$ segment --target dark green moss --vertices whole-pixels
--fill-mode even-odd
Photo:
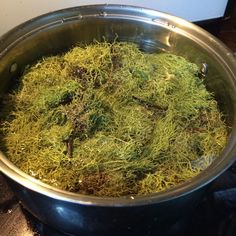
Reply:
[[[176,55],[166,53],[148,54],[141,52],[136,45],[129,43],[98,43],[85,47],[76,47],[63,55],[45,58],[26,70],[16,91],[6,97],[2,112],[5,120],[1,126],[1,132],[4,136],[0,143],[5,149],[8,158],[22,170],[46,183],[64,190],[99,196],[118,196],[147,194],[164,190],[181,183],[196,175],[212,163],[214,159],[218,156],[226,144],[227,134],[225,125],[212,94],[206,90],[203,80],[197,77],[197,66]]]

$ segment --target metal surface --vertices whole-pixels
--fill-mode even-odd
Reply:
[[[63,52],[78,42],[89,43],[95,39],[99,41],[105,40],[112,41],[116,38],[121,41],[131,41],[137,43],[141,49],[150,52],[164,50],[183,56],[201,66],[203,62],[208,64],[208,75],[206,79],[206,84],[209,90],[214,92],[220,108],[226,114],[225,118],[228,124],[232,129],[228,144],[219,158],[208,168],[196,177],[181,185],[166,191],[142,197],[112,198],[101,198],[70,193],[56,189],[30,177],[18,169],[1,153],[0,160],[0,169],[8,178],[15,191],[30,212],[44,222],[53,226],[65,232],[86,235],[111,235],[151,235],[155,232],[162,232],[162,228],[168,227],[169,222],[174,222],[182,215],[189,214],[204,193],[205,187],[234,162],[236,137],[236,64],[232,53],[219,41],[214,37],[198,27],[179,18],[155,11],[136,7],[113,5],[101,5],[73,8],[51,13],[37,18],[17,27],[0,38],[0,95],[5,93],[10,86],[16,82],[18,77],[22,72],[25,66],[44,56]]]
[[[195,236],[207,236],[211,235],[218,236],[235,236],[236,224],[236,193],[236,163],[218,178],[214,182],[208,190],[206,194],[191,216],[178,219],[174,225],[169,225],[168,230],[165,234],[165,236],[184,236],[188,235]],[[0,173],[0,222],[1,236],[64,236],[66,235],[49,226],[44,224],[34,217],[27,211],[22,206],[17,200],[5,182],[3,177]]]
[[[141,7],[148,7],[175,15],[186,19],[190,21],[200,21],[212,19],[219,18],[223,17],[225,13],[226,7],[231,9],[229,3],[235,0],[210,0],[206,1],[202,0],[178,0],[178,2],[175,0],[167,0],[163,1],[151,0],[146,1],[140,0],[78,0],[60,0],[54,1],[42,0],[38,1],[26,0],[16,0],[12,1],[0,1],[0,7],[1,11],[0,18],[0,22],[5,22],[0,25],[0,35],[6,32],[13,27],[35,16],[43,14],[49,12],[69,7],[85,5],[100,4],[108,3],[109,4],[118,4],[135,5]],[[226,14],[229,15],[230,11]]]
[[[206,63],[202,63],[199,74],[200,77],[206,77],[206,76],[208,72],[208,64]]]

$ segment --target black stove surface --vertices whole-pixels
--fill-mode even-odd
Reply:
[[[208,190],[205,197],[194,212],[191,220],[183,219],[181,220],[171,227],[168,236],[235,236],[236,234],[236,163],[231,167],[221,176],[217,179]],[[0,236],[63,236],[64,234],[43,224],[35,218],[28,212],[22,206],[6,183],[2,175],[0,175]]]

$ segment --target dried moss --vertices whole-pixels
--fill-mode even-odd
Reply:
[[[196,175],[212,163],[225,146],[227,137],[226,127],[212,94],[206,90],[203,80],[197,77],[198,69],[196,65],[187,61],[183,58],[169,53],[150,54],[142,53],[134,43],[98,43],[84,47],[76,47],[63,55],[44,58],[35,65],[27,69],[21,78],[19,88],[5,98],[6,105],[2,112],[2,119],[1,132],[3,136],[1,143],[9,159],[25,172],[49,184],[65,190],[86,194],[115,197],[119,196],[147,194],[164,190],[181,183]]]

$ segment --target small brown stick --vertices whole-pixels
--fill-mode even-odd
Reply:
[[[66,143],[66,153],[70,159],[71,158],[73,157],[73,144],[74,140],[73,136],[70,136],[67,140],[63,141]]]
[[[168,108],[167,107],[163,107],[155,104],[151,104],[135,96],[133,96],[131,97],[141,105],[148,109],[152,109],[159,110],[164,112],[167,111]]]

